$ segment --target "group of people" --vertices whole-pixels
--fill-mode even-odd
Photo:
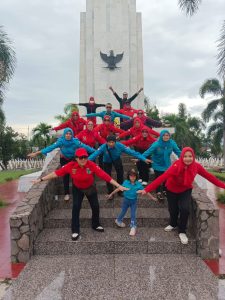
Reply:
[[[188,238],[186,233],[189,211],[189,206],[191,199],[192,186],[195,176],[199,174],[221,188],[225,188],[225,184],[209,173],[196,161],[194,152],[190,147],[185,147],[181,151],[166,128],[159,133],[151,128],[163,126],[163,124],[146,116],[144,110],[136,110],[131,107],[131,103],[143,89],[141,89],[129,99],[126,92],[121,99],[111,86],[110,88],[120,105],[120,110],[112,110],[111,102],[105,105],[106,110],[96,114],[96,108],[103,106],[95,103],[94,97],[90,98],[89,103],[79,103],[87,108],[87,121],[79,116],[79,112],[73,112],[71,118],[66,122],[54,128],[56,130],[64,129],[63,135],[53,144],[41,150],[27,155],[31,158],[41,154],[46,154],[57,148],[60,148],[60,162],[61,168],[33,182],[37,183],[57,177],[63,177],[65,197],[65,201],[70,200],[69,185],[69,179],[72,179],[72,188],[73,202],[71,231],[72,229],[72,240],[78,240],[80,235],[80,225],[79,218],[82,201],[85,194],[89,202],[92,210],[92,229],[101,232],[105,231],[99,220],[99,205],[97,191],[94,181],[95,175],[106,181],[109,201],[113,199],[115,193],[123,197],[121,212],[115,221],[118,227],[125,227],[123,220],[129,206],[131,210],[130,235],[135,236],[137,225],[136,220],[137,194],[148,195],[152,201],[161,201],[166,194],[170,217],[170,221],[164,230],[171,231],[177,228],[181,243],[188,244]],[[125,181],[121,155],[124,153],[133,156],[136,160],[137,171],[133,168],[129,170]],[[154,169],[155,180],[149,184],[149,170],[150,166]],[[120,129],[114,125],[115,116],[121,118]],[[171,165],[171,155],[173,151],[179,158]],[[117,175],[117,181],[111,177],[112,167],[114,167]],[[102,124],[97,124],[96,119],[97,115],[102,118]],[[156,198],[149,193],[156,189]],[[99,157],[99,166],[94,162]]]

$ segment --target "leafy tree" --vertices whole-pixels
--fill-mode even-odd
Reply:
[[[6,85],[12,77],[14,73],[16,62],[15,52],[14,51],[11,46],[11,42],[8,37],[6,33],[4,31],[2,26],[0,26],[0,104],[2,104],[4,95],[3,91],[6,87]]]
[[[18,133],[17,133],[10,127],[6,126],[2,126],[2,130],[0,136],[0,159],[2,162],[1,166],[5,169],[7,169],[8,161],[13,158],[13,154],[15,146],[15,138],[17,137]]]
[[[180,103],[178,107],[178,114],[166,114],[163,118],[164,122],[171,124],[171,126],[175,128],[175,132],[173,136],[174,139],[181,148],[186,147],[184,146],[189,146],[193,148],[197,155],[201,154],[202,145],[203,147],[202,141],[204,137],[202,130],[204,128],[204,124],[202,120],[199,118],[195,117],[191,117],[187,112],[187,110],[185,104],[181,103]]]
[[[153,107],[150,103],[150,101],[148,97],[145,97],[144,99],[144,103],[146,114],[149,118],[150,117],[155,120],[160,120],[159,113],[159,111],[155,104],[154,106],[153,104]]]
[[[46,147],[50,142],[50,134],[49,132],[52,126],[45,123],[41,123],[37,125],[32,131],[34,135],[33,134],[33,139],[34,143],[35,141],[37,142],[39,147]]]
[[[214,143],[213,151],[218,155],[223,143],[223,151],[224,163],[225,161],[225,82],[221,85],[218,79],[207,79],[200,88],[199,92],[201,97],[204,98],[206,94],[210,94],[216,96],[217,99],[210,101],[207,106],[202,113],[202,116],[205,122],[208,122],[209,120],[213,120],[213,122],[208,128],[207,134],[209,139],[211,139]]]
[[[60,121],[60,123],[64,123],[66,121],[70,118],[72,113],[75,111],[77,111],[78,113],[79,110],[77,105],[73,103],[69,103],[65,105],[64,110],[65,115],[56,115],[55,118],[56,119]]]

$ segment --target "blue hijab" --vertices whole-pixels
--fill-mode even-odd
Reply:
[[[171,136],[170,132],[166,129],[165,129],[161,131],[160,134],[158,141],[155,142],[158,144],[158,147],[163,148],[164,152],[164,157],[165,165],[169,168],[171,164],[170,153],[171,155],[171,147],[173,147],[173,143],[171,139],[171,137],[168,141],[164,141],[163,138],[164,134],[169,134]]]
[[[74,134],[72,129],[70,128],[65,128],[63,132],[63,135],[57,140],[60,141],[64,144],[62,145],[69,146],[74,143],[73,140]],[[72,133],[70,134],[72,135],[70,140],[67,140],[65,137],[68,132]]]

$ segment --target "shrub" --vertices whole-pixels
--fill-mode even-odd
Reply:
[[[9,182],[7,181],[12,181],[13,179],[13,177],[9,177],[5,178],[6,181]]]
[[[217,200],[221,203],[225,204],[225,192],[219,192],[217,195]]]

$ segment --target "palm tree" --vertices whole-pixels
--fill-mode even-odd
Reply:
[[[44,147],[46,147],[48,143],[49,145],[50,139],[50,134],[49,132],[52,126],[45,123],[41,123],[37,125],[32,131],[34,135],[33,138],[34,141],[38,141],[39,145],[44,141]]]
[[[217,42],[218,42],[217,46],[218,50],[217,60],[218,70],[218,75],[223,79],[221,80],[225,80],[225,21],[224,19],[223,23],[220,36]],[[184,11],[187,15],[192,16],[198,10],[202,0],[179,0],[178,3],[178,4],[182,11]]]
[[[15,52],[14,51],[11,46],[11,42],[4,31],[2,26],[0,26],[0,104],[2,104],[4,95],[3,92],[4,88],[5,90],[6,85],[12,77],[14,73],[16,62]]]
[[[63,123],[68,120],[71,116],[72,112],[77,111],[79,111],[78,106],[76,104],[72,103],[69,103],[64,106],[64,111],[65,115],[56,115],[55,118],[56,119],[60,121],[60,123]]]
[[[181,103],[180,103],[178,107],[178,114],[168,114],[163,117],[164,122],[171,124],[171,126],[175,128],[175,132],[173,136],[174,139],[181,148],[186,147],[184,146],[189,146],[193,148],[197,154],[201,154],[202,142],[202,129],[204,128],[204,124],[201,119],[200,119],[196,117],[191,117],[187,112],[185,104]]]
[[[207,122],[211,119],[215,122],[209,126],[208,131],[208,137],[211,137],[217,144],[217,148],[219,148],[219,143],[220,145],[223,141],[223,148],[224,166],[225,164],[225,84],[221,85],[218,79],[207,79],[200,88],[199,92],[201,97],[204,98],[206,94],[211,94],[217,97],[217,99],[210,101],[207,106],[202,113],[202,115],[203,119]]]

